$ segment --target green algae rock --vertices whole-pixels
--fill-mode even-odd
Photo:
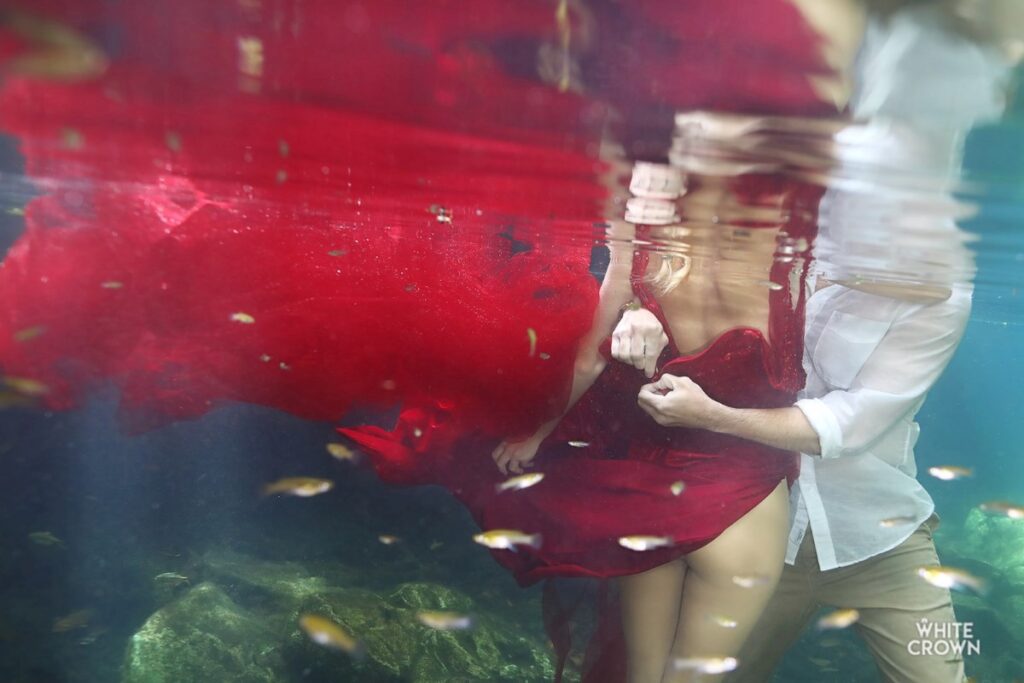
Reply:
[[[175,683],[183,681],[236,681],[240,683],[267,683],[280,680],[275,673],[283,665],[276,651],[279,646],[272,630],[268,629],[255,614],[251,614],[234,602],[218,587],[205,583],[196,586],[180,599],[153,614],[130,640],[126,654],[123,683]]]
[[[184,592],[181,597],[153,614],[131,640],[126,653],[122,683],[164,683],[188,681],[237,681],[241,683],[342,681],[480,683],[548,681],[554,676],[548,647],[540,630],[526,631],[503,616],[501,607],[477,603],[468,595],[440,584],[424,582],[396,582],[382,590],[378,575],[373,588],[359,585],[359,572],[337,564],[270,562],[224,552],[206,556],[201,573],[202,582]],[[309,612],[332,619],[361,642],[366,655],[358,659],[313,643],[298,627],[298,617]],[[415,616],[422,610],[446,610],[470,615],[475,623],[471,629],[446,631],[424,627]]]

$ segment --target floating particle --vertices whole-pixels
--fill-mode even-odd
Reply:
[[[290,367],[287,363],[283,362],[279,362],[279,369],[283,371],[287,371],[291,369],[291,365]]]
[[[328,251],[328,255],[334,257],[338,257],[346,255],[348,253],[347,250],[341,249],[336,250]]]
[[[573,440],[575,441],[568,441],[568,445],[575,448],[585,448],[590,446],[589,442],[583,441]]]
[[[388,391],[392,391],[396,389],[398,384],[393,380],[389,379],[381,382],[381,388]]]
[[[930,467],[928,471],[930,475],[941,480],[947,481],[965,478],[973,476],[973,470],[969,468],[957,466],[938,466],[936,467]]]
[[[538,355],[541,360],[549,360],[551,357],[548,353],[542,352]]]
[[[101,283],[101,287],[105,289],[120,289],[124,286],[122,282],[116,281],[108,281]]]
[[[841,609],[832,612],[820,618],[817,622],[817,627],[820,630],[833,629],[841,629],[849,627],[858,620],[860,615],[858,610],[854,609]]]
[[[231,315],[230,318],[231,321],[240,323],[245,324],[252,324],[255,322],[255,318],[247,313],[241,312],[236,312]]]
[[[290,150],[289,144],[284,140],[282,139],[278,141],[278,151],[281,157],[285,158],[289,156]]]
[[[682,481],[676,481],[671,484],[669,488],[672,495],[677,496],[681,495],[685,489],[685,483]]]
[[[532,328],[527,328],[527,334],[529,341],[529,357],[533,357],[536,353],[537,339],[537,335],[536,331]]]
[[[25,216],[25,211],[23,207],[11,207],[5,210],[8,215],[19,216]]]
[[[263,354],[258,358],[263,362],[268,362],[271,360],[271,356],[267,354]]]
[[[721,615],[714,615],[710,618],[715,624],[723,628],[734,629],[739,625],[737,621]]]
[[[275,179],[278,184],[283,184],[287,179],[287,173],[284,169],[280,169],[276,171]]]
[[[391,535],[379,535],[378,539],[381,544],[388,546],[393,545],[399,542],[400,540],[397,536]]]
[[[673,538],[666,536],[631,535],[618,538],[619,545],[628,549],[636,551],[646,551],[666,547],[673,545]]]

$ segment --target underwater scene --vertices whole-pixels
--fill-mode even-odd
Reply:
[[[688,683],[1024,682],[1024,370],[1024,3],[1015,0],[63,0],[0,0],[0,683]]]

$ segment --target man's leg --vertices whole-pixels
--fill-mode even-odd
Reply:
[[[763,683],[769,680],[785,653],[799,637],[815,613],[818,607],[814,594],[815,577],[818,572],[816,556],[809,529],[793,566],[785,565],[778,585],[762,615],[737,656],[739,668],[724,680],[728,683]]]
[[[960,683],[965,679],[962,656],[955,654],[948,641],[959,641],[949,591],[929,585],[917,573],[918,568],[939,564],[933,541],[929,520],[901,545],[887,552],[853,566],[824,572],[820,595],[822,602],[841,608],[849,607],[859,609],[860,617],[854,628],[865,640],[885,682]],[[926,624],[941,625],[922,636],[920,628]]]

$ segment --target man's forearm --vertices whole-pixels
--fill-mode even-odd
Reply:
[[[812,455],[819,455],[821,449],[818,436],[800,409],[795,407],[771,409],[740,409],[718,404],[709,428],[716,432],[730,435],[786,450],[793,450]]]

